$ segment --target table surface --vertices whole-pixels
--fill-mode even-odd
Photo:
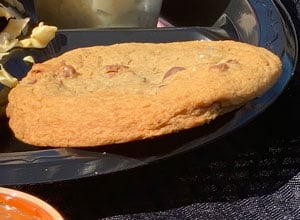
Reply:
[[[257,118],[246,126],[225,137],[205,146],[179,156],[145,166],[123,172],[76,180],[54,183],[31,185],[15,186],[11,187],[33,194],[45,200],[56,208],[68,219],[98,219],[118,215],[127,215],[119,218],[133,219],[139,217],[129,214],[138,213],[160,213],[159,217],[178,219],[182,216],[187,216],[184,211],[193,209],[182,209],[182,207],[190,207],[196,204],[234,204],[235,202],[251,198],[265,197],[276,192],[297,175],[300,169],[300,119],[299,115],[300,109],[300,66],[298,65],[296,72],[286,89],[276,102]],[[290,13],[297,29],[300,29],[300,22],[297,17],[297,10],[300,5],[296,0],[282,0]],[[190,213],[188,216],[198,217]],[[289,205],[288,201],[282,201]],[[289,214],[289,208],[285,211]]]

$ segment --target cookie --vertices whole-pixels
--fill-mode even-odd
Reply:
[[[240,107],[249,101],[265,93],[277,80],[281,73],[281,60],[275,55],[266,49],[234,41],[188,41],[184,42],[158,43],[125,43],[106,46],[97,46],[75,49],[42,63],[35,64],[29,72],[9,94],[9,101],[6,111],[9,118],[9,124],[16,137],[22,141],[36,146],[75,147],[96,146],[126,142],[154,137],[206,124],[217,117]]]

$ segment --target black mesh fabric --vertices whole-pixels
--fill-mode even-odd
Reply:
[[[181,219],[270,219],[274,220],[276,219],[280,220],[284,219],[288,220],[293,219],[300,219],[300,175],[298,174],[276,192],[271,194],[253,197],[232,202],[222,202],[200,203],[196,203],[186,206],[174,209],[163,211],[127,215],[110,217],[105,219],[115,220],[118,219]]]

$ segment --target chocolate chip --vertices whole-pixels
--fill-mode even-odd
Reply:
[[[183,67],[173,67],[169,69],[164,75],[163,80],[177,73],[177,72],[185,70],[185,68]]]

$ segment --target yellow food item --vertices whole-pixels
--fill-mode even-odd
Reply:
[[[0,61],[4,56],[8,55],[10,50],[16,47],[29,48],[42,48],[46,47],[49,42],[54,38],[58,27],[45,25],[41,21],[37,27],[33,28],[32,32],[29,37],[21,40],[17,39],[22,35],[22,33],[27,26],[31,18],[21,18],[10,7],[6,7],[2,4],[0,4],[0,17],[5,17],[7,24],[1,32],[0,35]],[[0,67],[0,83],[10,88],[11,88],[17,84],[17,79],[15,78],[3,68],[2,64]],[[24,10],[21,3],[15,0],[13,1],[7,1],[20,10]]]
[[[31,34],[30,37],[23,40],[20,40],[17,45],[18,46],[25,48],[42,48],[46,47],[49,42],[55,37],[55,34],[57,30],[57,27],[53,26],[44,25],[43,21],[42,23],[41,21],[38,26],[33,29]]]
[[[18,82],[18,80],[5,70],[2,64],[0,64],[0,83],[10,88],[14,87]]]
[[[18,37],[22,36],[22,33],[26,28],[31,18],[19,18],[17,14],[10,8],[0,4],[0,17],[5,17],[7,21],[7,24],[1,32],[0,35],[0,58],[1,58],[9,53],[6,53],[15,47],[32,48],[42,48],[46,47],[49,42],[54,38],[58,27],[52,26],[44,25],[44,22],[40,22],[37,27],[35,27],[29,37],[19,41]]]

